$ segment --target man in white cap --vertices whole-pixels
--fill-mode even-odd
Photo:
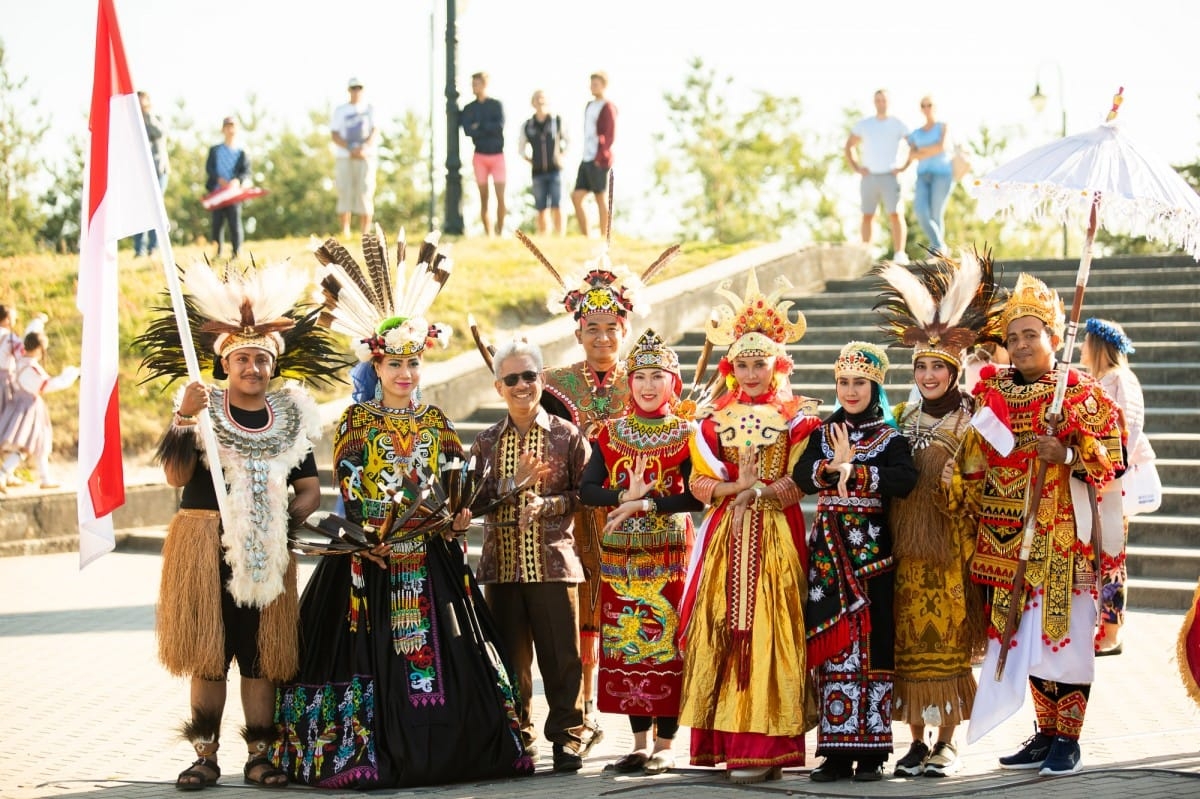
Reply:
[[[343,239],[350,236],[352,215],[359,214],[363,234],[373,230],[374,199],[377,166],[376,145],[378,134],[373,107],[363,99],[363,82],[355,76],[348,80],[349,101],[336,108],[330,122],[331,136],[336,148],[335,179],[337,194],[337,206]]]

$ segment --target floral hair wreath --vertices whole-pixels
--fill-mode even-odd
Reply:
[[[1084,325],[1087,333],[1100,339],[1113,346],[1119,354],[1128,355],[1136,351],[1130,338],[1116,324],[1097,318],[1089,318]]]

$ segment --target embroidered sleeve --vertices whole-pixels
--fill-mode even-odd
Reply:
[[[771,483],[770,485],[775,495],[775,500],[781,509],[786,508],[799,503],[803,495],[797,485],[790,476],[786,475]]]
[[[691,492],[698,500],[706,505],[711,505],[713,500],[713,494],[717,486],[721,482],[715,478],[704,474],[697,474],[693,472],[689,481],[689,488]]]

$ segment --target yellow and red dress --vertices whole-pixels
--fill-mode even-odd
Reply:
[[[804,692],[806,676],[804,598],[807,591],[807,557],[803,517],[791,473],[819,419],[805,408],[805,400],[771,391],[752,399],[738,388],[721,399],[694,432],[691,445],[693,494],[710,506],[699,529],[689,568],[683,607],[684,655],[683,700],[679,722],[691,727],[691,763],[698,765],[725,763],[728,769],[802,765],[804,761]],[[740,453],[746,446],[757,448],[760,485],[773,485],[779,499],[760,499],[744,510],[733,508],[734,496],[712,499],[716,483],[737,480]]]

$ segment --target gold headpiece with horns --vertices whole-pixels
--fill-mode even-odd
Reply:
[[[1037,318],[1047,325],[1055,336],[1061,339],[1065,330],[1065,307],[1060,295],[1040,280],[1027,273],[1020,273],[1016,285],[1006,302],[999,318],[999,329],[1003,335],[1012,321],[1021,317],[1030,316]]]
[[[744,297],[740,297],[728,289],[732,281],[724,281],[716,292],[729,300],[729,304],[715,306],[706,333],[707,340],[716,345],[729,347],[728,358],[750,355],[785,355],[784,344],[798,342],[806,331],[805,316],[797,309],[794,322],[789,316],[792,304],[791,300],[779,301],[783,294],[792,285],[782,275],[775,279],[776,288],[767,296],[760,292],[755,271],[750,269]]]

